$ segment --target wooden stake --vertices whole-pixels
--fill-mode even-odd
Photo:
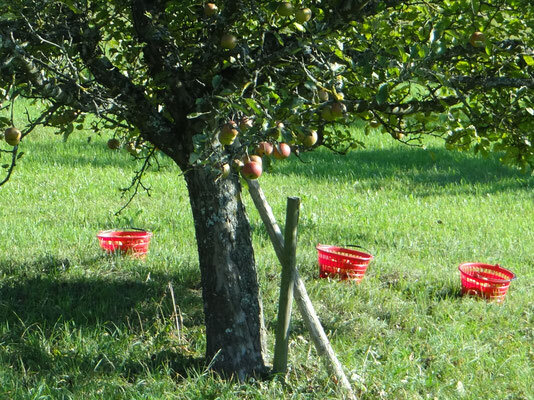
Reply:
[[[168,282],[168,287],[170,291],[173,306],[177,333],[177,335],[180,343],[182,341],[181,328],[183,323],[182,319],[181,310],[179,313],[177,310],[177,306],[175,300],[174,291],[171,282]]]
[[[294,273],[296,264],[297,230],[300,206],[300,198],[294,197],[288,197],[287,201],[286,216],[286,221],[284,233],[284,261],[282,264],[278,317],[276,331],[276,338],[274,351],[273,368],[273,373],[285,374],[287,371],[287,366],[289,335],[295,277]]]
[[[294,291],[295,298],[303,319],[309,331],[318,353],[330,373],[334,375],[345,391],[346,398],[354,400],[357,399],[347,378],[343,371],[342,367],[334,352],[315,311],[307,293],[305,286],[300,277],[295,267],[294,270],[294,276],[295,278]],[[278,258],[284,266],[284,239],[280,229],[277,224],[273,213],[257,181],[247,180],[250,194],[269,235]]]

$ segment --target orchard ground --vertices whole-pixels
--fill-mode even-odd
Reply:
[[[530,382],[534,372],[534,305],[531,300],[534,273],[533,178],[501,165],[496,158],[483,159],[469,154],[445,151],[439,142],[429,143],[426,149],[405,147],[376,131],[370,137],[360,137],[368,146],[342,158],[323,151],[273,163],[272,171],[263,174],[259,181],[278,219],[283,224],[287,196],[300,196],[303,204],[299,228],[298,266],[321,320],[348,375],[361,399],[395,398],[532,399],[534,395]],[[279,379],[238,384],[211,376],[202,360],[204,349],[202,304],[194,232],[186,187],[175,165],[160,155],[160,166],[148,171],[145,181],[152,189],[150,198],[142,192],[118,218],[114,216],[128,198],[122,198],[119,188],[128,186],[137,166],[125,149],[112,151],[105,146],[109,136],[75,132],[66,143],[44,129],[26,138],[21,146],[25,153],[9,183],[0,191],[0,398],[22,399],[47,398],[181,399],[232,398],[278,399],[283,398],[339,398],[335,385],[326,374],[297,312],[293,316],[287,385]],[[361,285],[318,279],[315,244],[361,244],[375,256]],[[458,264],[469,261],[500,263],[518,275],[502,305],[461,297]],[[242,195],[251,221],[269,338],[269,348],[272,352],[280,267],[265,230],[246,190]],[[144,260],[105,256],[95,240],[98,230],[119,227],[141,227],[155,232],[148,257]],[[169,286],[171,282],[184,324],[181,336],[176,332]]]

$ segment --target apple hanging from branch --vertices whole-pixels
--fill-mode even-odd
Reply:
[[[7,143],[12,146],[16,146],[20,143],[21,137],[21,131],[14,127],[10,127],[5,130],[4,134],[4,138]]]
[[[235,122],[233,121],[228,121],[227,123],[223,125],[220,132],[219,133],[219,140],[221,144],[226,145],[231,145],[234,141],[238,134],[237,126]]]
[[[291,149],[289,145],[285,143],[279,143],[278,145],[274,146],[273,153],[273,157],[276,159],[280,160],[285,159],[289,157],[291,153]]]

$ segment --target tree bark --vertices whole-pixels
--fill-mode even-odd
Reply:
[[[207,361],[211,363],[213,369],[226,375],[235,375],[240,381],[250,376],[264,373],[266,369],[263,358],[265,343],[262,307],[252,244],[250,226],[241,197],[241,187],[237,176],[233,174],[228,178],[220,179],[208,168],[193,168],[185,173],[193,215],[198,249],[202,285],[207,344],[206,351]]]

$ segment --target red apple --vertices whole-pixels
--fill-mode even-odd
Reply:
[[[213,3],[206,3],[204,7],[204,14],[209,17],[215,15],[218,11],[218,7]]]
[[[474,47],[485,47],[485,43],[486,39],[485,34],[479,31],[475,31],[471,36],[469,40],[470,44]]]
[[[241,170],[241,174],[247,179],[257,179],[261,176],[262,172],[262,166],[259,164],[255,162],[250,161],[245,163],[244,164]]]
[[[278,145],[274,146],[273,153],[273,157],[280,160],[287,158],[291,153],[291,149],[289,145],[285,143],[279,143]]]
[[[251,154],[253,155],[245,155],[242,159],[243,163],[245,164],[249,162],[254,162],[262,166],[263,161],[261,157],[262,156]]]
[[[273,151],[273,145],[268,142],[260,142],[257,146],[255,151],[260,157],[264,155],[271,155]]]

